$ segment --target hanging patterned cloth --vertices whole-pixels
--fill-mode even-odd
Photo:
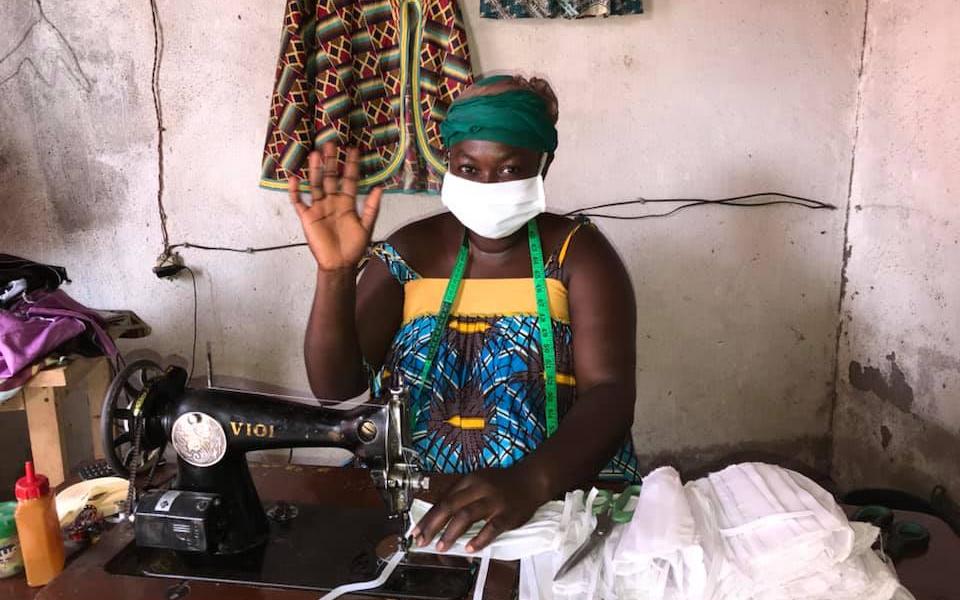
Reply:
[[[589,17],[603,17],[619,15],[642,14],[643,10],[642,0],[481,0],[480,7],[481,16],[485,18],[500,19],[529,18],[566,18],[571,19]]]
[[[455,0],[287,0],[281,47],[273,93],[259,184],[265,188],[286,189],[289,175],[299,176],[303,190],[308,189],[306,168],[309,152],[330,140],[339,143],[341,164],[348,146],[360,147],[362,172],[361,189],[381,184],[389,191],[405,192],[438,191],[445,168],[439,126],[449,105],[472,81],[466,33]]]

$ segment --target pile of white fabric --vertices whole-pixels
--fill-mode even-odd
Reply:
[[[633,518],[625,527],[618,544],[612,552],[607,575],[607,598],[707,598],[707,573],[706,560],[691,507],[687,500],[678,474],[672,467],[662,467],[645,476]]]
[[[656,469],[645,478],[639,506],[672,507],[673,521],[666,523],[652,511],[637,510],[613,558],[614,579],[625,593],[609,598],[671,598],[715,600],[883,600],[913,598],[899,583],[892,568],[870,549],[880,530],[871,525],[849,522],[830,494],[805,476],[781,467],[759,463],[746,463],[732,466],[681,487],[679,476],[673,468]],[[659,564],[664,565],[665,591],[636,590],[637,575]],[[655,497],[644,499],[645,492]]]
[[[899,583],[891,566],[870,548],[880,532],[872,525],[849,522],[830,494],[808,478],[784,468],[760,463],[743,463],[682,485],[678,473],[671,467],[658,468],[645,477],[631,522],[615,528],[602,546],[559,581],[552,581],[561,564],[590,534],[597,522],[590,509],[597,493],[572,492],[563,501],[545,504],[525,526],[504,534],[483,552],[475,599],[481,598],[488,559],[520,560],[520,600],[912,600],[912,596]],[[467,555],[464,546],[477,532],[469,531],[447,553]],[[430,507],[419,502],[410,514],[415,523]],[[417,551],[437,552],[432,545]]]

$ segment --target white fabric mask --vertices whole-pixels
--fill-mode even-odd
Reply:
[[[679,473],[673,467],[659,467],[644,477],[633,517],[623,532],[612,558],[614,577],[613,584],[620,598],[665,598],[674,593],[683,598],[703,598],[706,589],[707,574],[693,514],[684,492]]]
[[[833,572],[850,556],[854,541],[854,531],[830,494],[808,478],[784,468],[760,463],[741,463],[688,483],[685,487],[701,538],[711,598],[750,599],[794,598],[799,596],[779,595],[788,584],[807,577],[803,585],[808,590],[828,573]]]
[[[442,202],[464,226],[483,238],[500,239],[510,235],[518,230],[530,220],[545,211],[545,194],[542,175],[526,179],[494,183],[481,183],[468,180],[457,176],[448,171],[444,177],[441,193]]]

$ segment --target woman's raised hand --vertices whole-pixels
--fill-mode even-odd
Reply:
[[[299,216],[306,240],[320,270],[327,271],[355,268],[364,254],[369,243],[380,206],[383,190],[380,186],[370,191],[364,202],[362,210],[358,213],[356,198],[360,168],[359,159],[359,149],[349,148],[343,174],[339,174],[337,145],[331,141],[323,145],[323,152],[315,150],[309,155],[310,207],[302,202],[298,177],[289,177],[289,192],[290,200]]]

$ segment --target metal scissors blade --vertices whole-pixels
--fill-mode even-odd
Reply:
[[[565,575],[594,551],[601,543],[605,537],[609,534],[612,527],[612,520],[610,511],[606,511],[601,513],[598,517],[596,526],[589,536],[573,553],[561,566],[554,577],[554,581],[557,581]]]
[[[593,533],[561,566],[552,581],[558,581],[589,555],[593,551],[597,548],[603,536]]]

